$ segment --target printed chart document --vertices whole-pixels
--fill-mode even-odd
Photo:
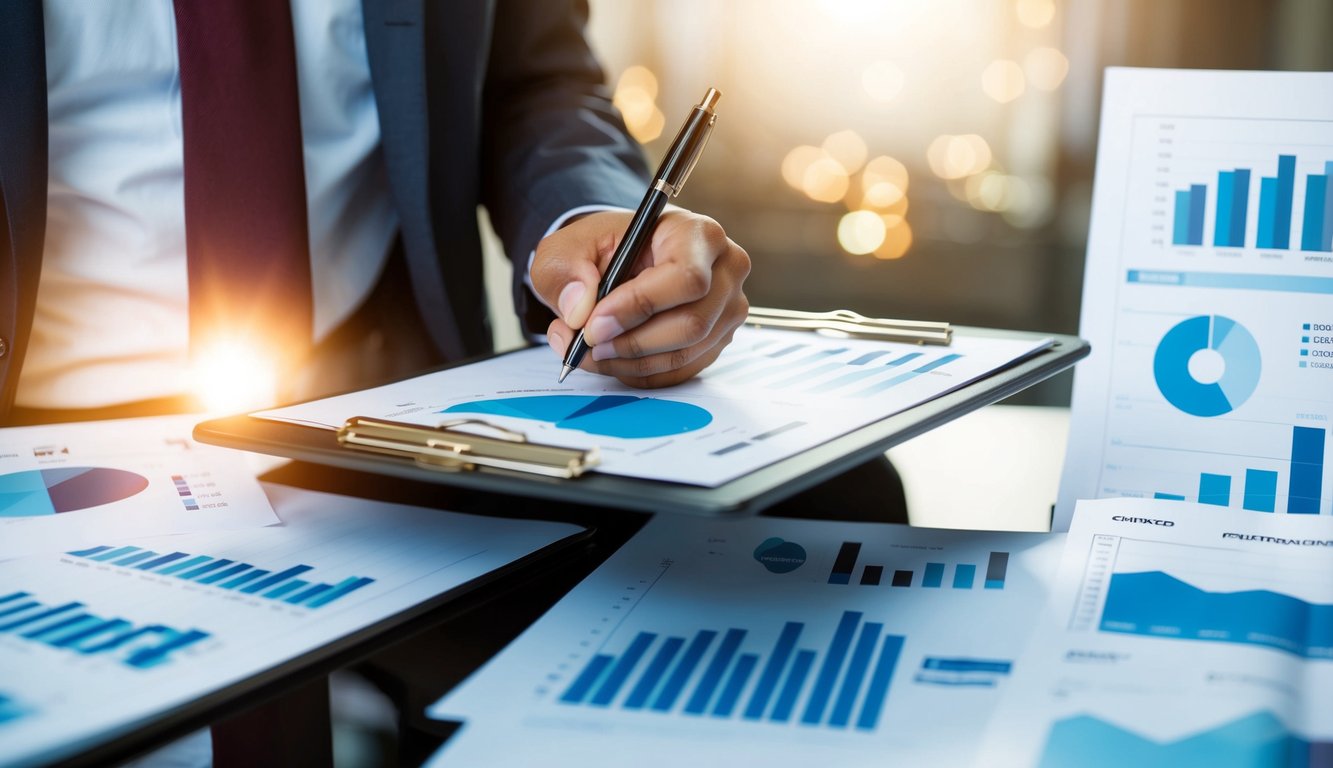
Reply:
[[[283,525],[238,532],[215,532],[135,540],[131,546],[110,536],[99,544],[58,554],[0,561],[0,763],[21,765],[65,758],[183,703],[263,671],[507,565],[582,530],[567,524],[488,518],[374,502],[271,485],[266,486]]]
[[[1076,371],[1069,447],[1054,527],[1066,529],[1076,499],[1111,497],[1163,498],[1283,515],[1333,514],[1333,462],[1329,440],[1333,416],[1333,97],[1333,74],[1228,72],[1112,69],[1107,72],[1080,332],[1094,350]]]
[[[440,765],[748,765],[789,764],[882,766],[891,754],[903,765],[970,765],[981,733],[967,724],[983,724],[1009,681],[1013,663],[1044,601],[1063,537],[1041,534],[940,531],[886,525],[758,518],[736,521],[659,516],[496,658],[429,710],[430,716],[467,723],[439,755]]]
[[[558,362],[545,347],[530,349],[364,391],[255,414],[264,418],[330,429],[339,429],[350,416],[367,416],[431,425],[454,419],[478,419],[525,433],[530,441],[573,447],[600,447],[602,462],[597,472],[712,487],[953,390],[1048,347],[1051,342],[959,336],[949,348],[827,337],[809,333],[742,328],[718,360],[698,377],[677,387],[649,392],[631,388],[609,378],[577,370],[562,386],[555,383]]]
[[[273,524],[279,521],[242,453],[199,444],[189,438],[197,416],[188,415],[0,429],[0,558],[60,550],[100,540],[208,530],[248,528]]]
[[[1279,518],[1180,502],[1113,499],[1080,503],[1067,542],[1051,607],[1018,664],[1022,672],[1011,681],[981,752],[983,765],[1096,768],[1129,765],[1144,768],[1187,766],[1317,768],[1333,765],[1333,518]]]

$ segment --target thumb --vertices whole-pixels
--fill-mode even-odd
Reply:
[[[542,302],[555,311],[570,328],[579,329],[585,324],[596,302],[597,287],[601,277],[598,265],[604,258],[603,251],[613,248],[617,231],[612,223],[604,220],[605,214],[595,214],[578,220],[546,237],[538,244],[530,272],[534,289]]]

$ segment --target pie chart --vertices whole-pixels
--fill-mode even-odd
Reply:
[[[712,421],[712,415],[708,410],[691,404],[655,398],[620,395],[591,396],[587,395],[546,395],[484,400],[452,406],[440,413],[477,414],[498,415],[547,422],[559,428],[618,438],[653,438],[681,434],[702,428]]]
[[[1161,340],[1155,353],[1153,367],[1155,380],[1160,392],[1176,408],[1195,416],[1210,417],[1225,414],[1240,406],[1253,394],[1259,383],[1261,368],[1260,349],[1252,334],[1243,326],[1222,315],[1203,315],[1187,319],[1172,327]]]
[[[25,471],[0,475],[0,517],[20,517],[49,515],[74,511],[116,502],[138,494],[148,486],[148,479],[135,473],[118,469],[86,467],[60,467]]]

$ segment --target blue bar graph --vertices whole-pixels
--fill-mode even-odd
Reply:
[[[788,620],[766,653],[741,652],[751,631],[739,628],[697,630],[687,642],[685,634],[668,635],[640,630],[619,655],[600,651],[594,654],[555,700],[564,705],[606,707],[618,705],[623,710],[661,715],[710,716],[782,725],[798,719],[802,725],[869,730],[877,727],[904,640],[901,636],[885,635],[883,623],[863,622],[861,612],[842,612],[825,649],[797,647],[807,624]],[[757,672],[759,676],[752,689],[749,685]]]
[[[929,588],[941,588],[945,569],[945,564],[941,563],[927,563],[922,583],[922,587]]]
[[[939,368],[963,357],[963,355],[954,353],[941,356],[905,373],[899,375],[882,382],[877,383],[855,393],[856,397],[868,397],[879,393],[911,379]],[[912,353],[912,356],[918,356],[922,353]],[[899,361],[895,361],[894,365]]]
[[[972,589],[975,578],[976,570],[976,566],[969,564],[961,564],[956,566],[952,587],[955,589]]]
[[[1189,228],[1190,222],[1191,196],[1190,190],[1177,190],[1174,195],[1175,201],[1173,219],[1173,229],[1172,244],[1177,245],[1191,245]]]
[[[132,546],[122,547],[102,545],[65,553],[71,556],[164,577],[169,577],[274,600],[282,599],[289,604],[314,609],[328,604],[374,582],[373,578],[353,576],[336,583],[309,583],[294,578],[313,569],[313,566],[300,564],[275,573],[230,559],[176,552],[164,555]]]
[[[985,589],[1003,589],[1005,584],[1009,552],[991,552],[989,558],[984,586]]]
[[[1319,514],[1321,501],[1325,454],[1326,430],[1322,428],[1298,427],[1293,428],[1291,465],[1288,492],[1288,514]]]
[[[161,624],[138,624],[123,618],[104,619],[87,610],[82,602],[75,601],[54,605],[48,605],[31,598],[31,593],[19,591],[0,596],[0,634],[11,633],[13,637],[86,656],[111,656],[126,666],[138,670],[151,669],[170,662],[175,653],[209,638],[209,633],[195,629],[181,630]]]
[[[1176,190],[1173,232],[1173,245],[1203,245],[1204,214],[1206,209],[1207,189],[1206,185],[1196,184],[1185,190]]]
[[[1155,492],[1153,498],[1162,500],[1185,501],[1185,495],[1162,492]]]
[[[1201,472],[1198,497],[1199,503],[1221,506],[1230,506],[1230,498],[1231,476]]]
[[[1250,511],[1269,512],[1274,512],[1276,507],[1276,493],[1278,476],[1277,472],[1264,470],[1247,469],[1246,472],[1243,501],[1243,508]]]

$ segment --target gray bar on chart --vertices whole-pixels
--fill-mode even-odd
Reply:
[[[808,422],[800,421],[796,421],[777,428],[756,436],[751,439],[754,441],[762,441],[800,427],[805,426]]]
[[[721,456],[745,448],[751,444],[748,442],[739,442],[712,452],[710,455]]]

